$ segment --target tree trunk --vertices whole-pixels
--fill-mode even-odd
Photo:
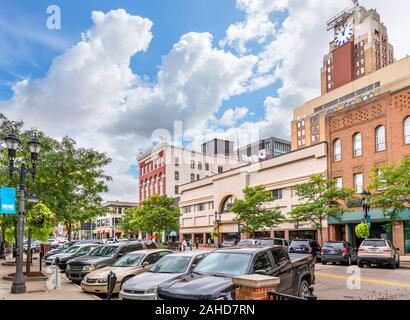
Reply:
[[[32,257],[31,250],[31,246],[32,234],[32,230],[30,227],[28,230],[27,253],[26,256],[26,270],[27,276],[29,276],[31,269],[31,255]]]
[[[66,224],[67,232],[67,237],[68,241],[71,241],[71,222],[69,222]]]
[[[321,222],[319,227],[320,235],[320,245],[323,246],[323,227]]]

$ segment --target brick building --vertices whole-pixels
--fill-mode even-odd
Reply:
[[[329,145],[328,152],[328,177],[337,180],[338,185],[349,188],[354,188],[358,194],[371,183],[371,175],[375,173],[380,165],[387,162],[400,162],[406,155],[410,154],[410,85],[392,90],[357,104],[352,108],[341,110],[326,116],[326,137]],[[372,218],[371,237],[385,237],[393,241],[394,245],[399,248],[401,253],[410,254],[410,209],[400,215],[400,220],[391,227],[388,220],[380,209],[374,208],[369,212]],[[361,222],[364,214],[361,208],[361,201],[355,201],[351,199],[347,204],[351,211],[343,214],[340,221],[333,219],[329,219],[329,239],[346,239],[354,245],[359,244],[359,240],[355,237],[354,226]]]

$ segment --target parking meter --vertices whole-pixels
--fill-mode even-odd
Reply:
[[[110,300],[116,284],[117,278],[115,273],[111,271],[108,273],[107,280],[107,300]]]

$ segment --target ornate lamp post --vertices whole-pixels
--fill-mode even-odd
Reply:
[[[370,192],[363,189],[362,194],[362,205],[364,213],[364,218],[363,220],[367,223],[368,223],[368,219],[370,207],[371,207],[369,202],[369,198],[371,195],[371,193]]]
[[[220,241],[221,243],[220,238],[219,229],[221,222],[221,213],[218,213],[216,210],[214,214],[214,219],[216,227],[216,228],[218,231],[218,246],[220,246]]]
[[[32,176],[34,182],[35,177],[38,157],[41,149],[41,144],[36,134],[31,138],[28,144],[31,155],[32,165],[31,169],[27,168],[25,164],[21,164],[20,167],[16,167],[14,163],[15,162],[17,150],[20,144],[20,142],[16,134],[12,132],[4,139],[8,150],[10,178],[16,170],[19,174],[19,214],[18,219],[17,242],[17,255],[16,272],[11,289],[11,293],[17,294],[18,293],[25,293],[26,289],[23,272],[23,256],[24,226],[25,205],[26,197],[26,177],[29,172]]]

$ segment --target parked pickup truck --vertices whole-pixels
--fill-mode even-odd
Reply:
[[[251,247],[239,247],[225,248],[213,251],[198,264],[191,273],[182,277],[167,282],[159,286],[158,291],[158,295],[159,299],[168,300],[234,300],[236,287],[232,281],[232,277],[241,275],[254,274],[260,274],[280,278],[280,283],[277,288],[277,292],[295,296],[304,297],[308,292],[311,285],[315,283],[315,263],[312,255],[288,254],[284,246],[253,246]]]

